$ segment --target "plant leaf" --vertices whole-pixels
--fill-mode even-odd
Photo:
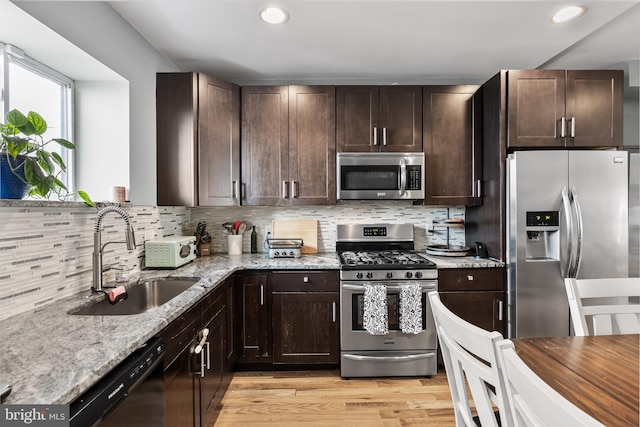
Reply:
[[[43,117],[39,114],[33,111],[29,111],[28,116],[28,120],[33,127],[33,132],[37,135],[41,135],[45,133],[47,129],[47,124]]]
[[[38,161],[39,166],[41,167],[46,174],[51,174],[56,170],[51,159],[51,153],[44,151],[38,151],[36,154]]]
[[[81,190],[78,190],[77,192],[81,199],[87,204],[95,208],[97,208],[97,206],[95,202],[93,202],[87,193]]]
[[[59,138],[55,138],[52,140],[58,143],[62,146],[69,149],[75,149],[75,145],[71,142],[65,139]]]
[[[63,160],[57,152],[53,152],[49,153],[51,154],[53,160],[60,168],[64,173],[66,170],[66,166]]]
[[[15,109],[8,112],[5,117],[7,123],[17,128],[24,126],[29,122],[26,116],[18,110]]]
[[[24,166],[25,176],[30,185],[35,186],[39,186],[45,178],[41,170],[38,166],[38,164],[36,160],[30,157],[25,160]]]
[[[64,184],[63,182],[58,179],[54,177],[51,178],[53,178],[53,182],[58,189],[62,189],[67,190],[67,188]],[[60,192],[58,191],[57,191],[58,193]]]

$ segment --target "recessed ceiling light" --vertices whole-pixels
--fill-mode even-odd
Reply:
[[[586,12],[586,7],[580,6],[570,6],[564,8],[560,10],[551,18],[551,22],[556,24],[560,23],[564,23],[575,19],[582,15]]]
[[[283,24],[289,20],[289,14],[286,10],[276,7],[268,7],[261,10],[259,15],[262,20],[267,23],[272,24]]]

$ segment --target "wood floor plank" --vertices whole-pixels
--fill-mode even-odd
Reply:
[[[431,378],[360,378],[343,380],[337,370],[321,371],[243,372],[235,373],[214,418],[208,421],[207,426],[225,427],[236,426],[266,427],[281,426],[320,427],[346,426],[363,427],[388,427],[435,426],[450,427],[455,425],[451,399],[445,374],[441,373]]]

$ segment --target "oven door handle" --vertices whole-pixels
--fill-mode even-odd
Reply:
[[[364,286],[360,285],[342,284],[341,288],[344,290],[348,290],[364,292]],[[422,291],[429,290],[436,290],[437,286],[435,283],[430,283],[428,284],[420,284]],[[387,291],[400,291],[403,287],[400,285],[386,285]]]
[[[401,362],[409,360],[418,360],[427,359],[435,357],[435,352],[430,353],[416,354],[412,355],[400,356],[369,356],[349,354],[343,354],[343,358],[358,361],[392,361]]]

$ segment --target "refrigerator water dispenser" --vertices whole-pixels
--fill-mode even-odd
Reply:
[[[560,246],[559,235],[560,231],[559,224],[559,215],[557,211],[546,211],[542,212],[538,211],[529,211],[525,213],[527,218],[525,231],[527,236],[526,241],[526,259],[532,261],[549,260],[560,261]]]

